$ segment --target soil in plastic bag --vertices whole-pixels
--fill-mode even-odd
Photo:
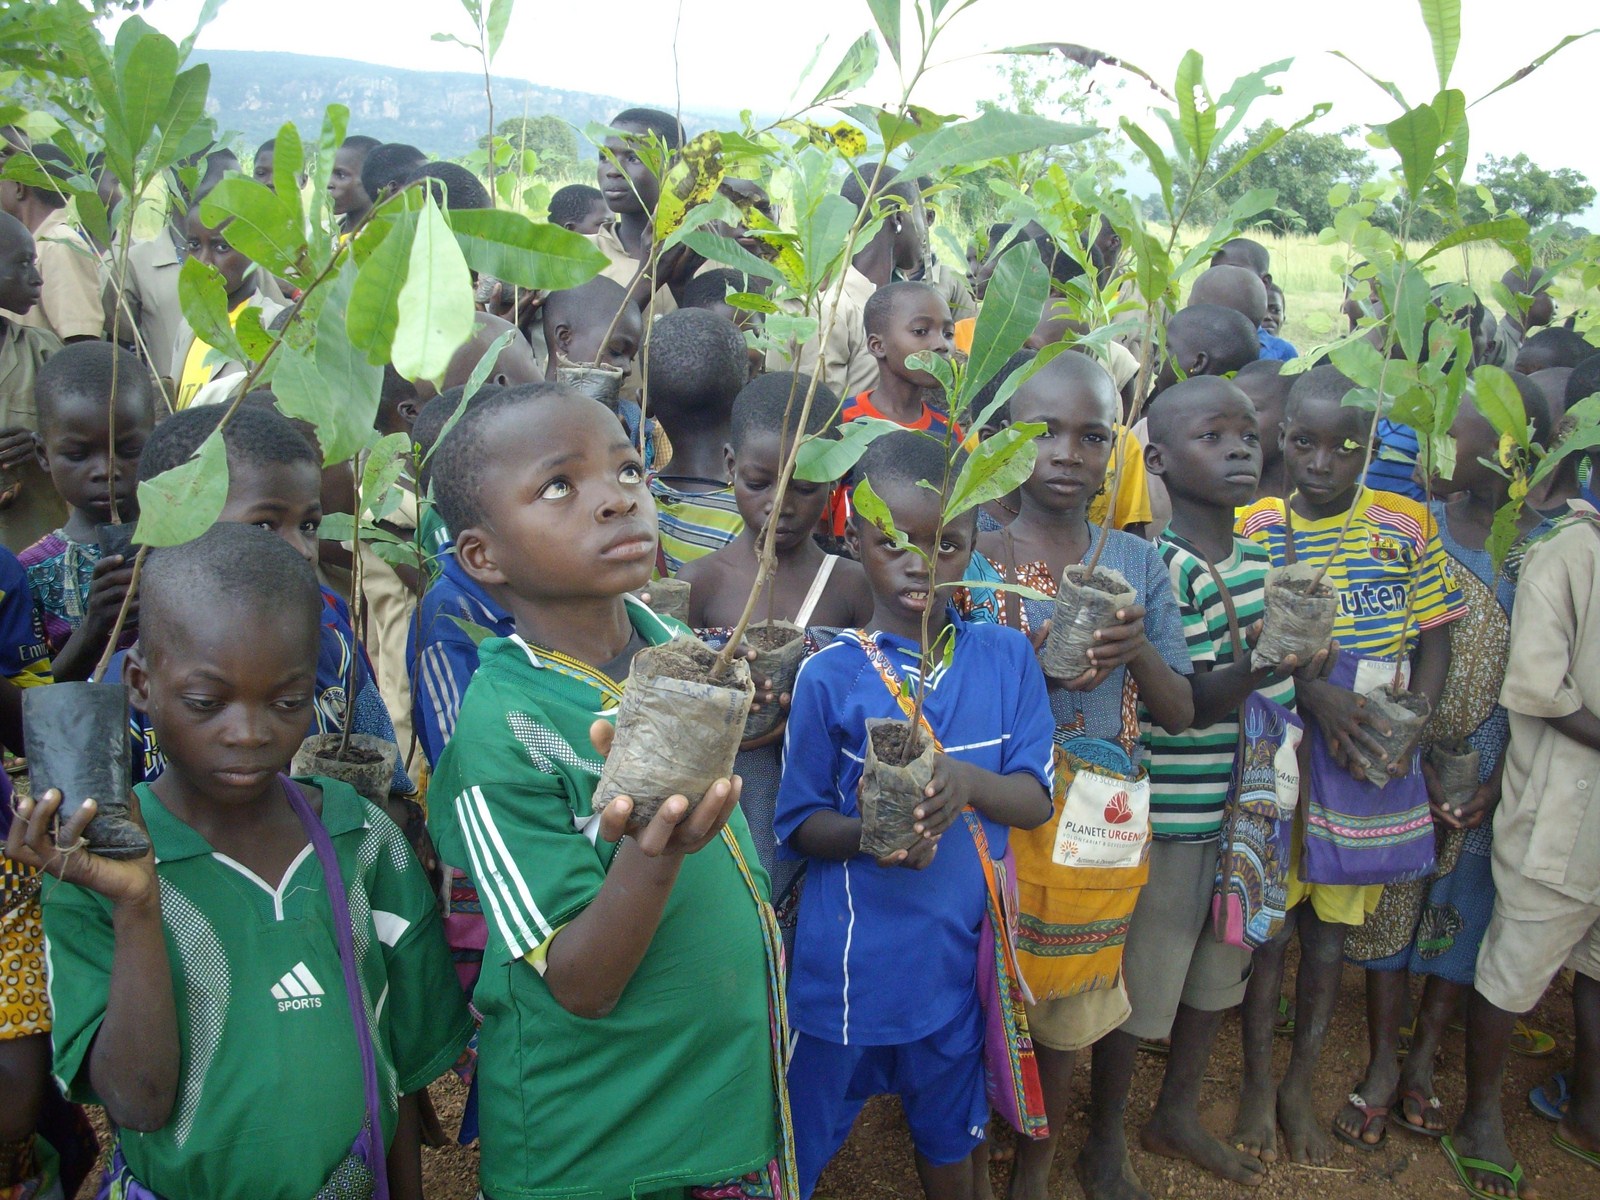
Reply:
[[[651,609],[659,615],[676,619],[687,623],[688,617],[691,585],[685,581],[669,578],[653,581],[633,594],[645,600]]]
[[[120,555],[125,559],[131,560],[137,552],[132,541],[136,527],[132,522],[104,524],[97,526],[97,540],[102,556]]]
[[[1276,568],[1269,572],[1265,586],[1263,631],[1252,653],[1250,665],[1257,670],[1276,665],[1293,653],[1302,665],[1329,643],[1338,611],[1338,597],[1330,585],[1321,579],[1311,586],[1320,569],[1311,563],[1295,563]]]
[[[1444,799],[1452,807],[1463,806],[1473,797],[1479,786],[1480,752],[1464,743],[1448,745],[1437,745],[1431,748],[1428,756],[1437,776]]]
[[[354,733],[343,755],[339,755],[340,733],[316,734],[303,741],[291,764],[291,773],[295,775],[320,775],[347,783],[365,799],[382,807],[389,797],[398,752],[394,744],[372,735]]]
[[[557,382],[601,402],[614,411],[618,409],[625,373],[618,368],[603,364],[576,364],[562,361],[557,365]]]
[[[904,763],[912,730],[906,720],[867,719],[868,747],[858,801],[862,822],[860,851],[879,859],[900,850],[909,850],[921,840],[921,834],[914,829],[916,808],[923,800],[932,773],[935,750],[930,740],[922,739],[915,757]]]
[[[617,714],[616,733],[593,797],[593,811],[600,812],[619,794],[633,799],[632,825],[646,825],[667,798],[683,794],[693,808],[717,779],[730,777],[755,691],[747,662],[736,659],[716,684],[709,677],[717,653],[694,638],[679,637],[666,644],[645,648],[634,657]]]
[[[1389,780],[1388,765],[1399,761],[1429,717],[1430,708],[1426,697],[1386,686],[1366,695],[1367,709],[1391,728],[1387,737],[1373,725],[1366,726],[1367,734],[1384,748],[1384,758],[1380,762],[1367,761],[1364,773],[1367,781],[1376,787],[1383,787]]]
[[[757,652],[750,666],[752,680],[756,682],[771,680],[773,693],[778,696],[792,692],[795,679],[805,653],[804,630],[790,622],[775,620],[752,625],[747,629],[744,640],[747,646]],[[782,709],[776,702],[751,711],[745,725],[744,736],[746,740],[758,737],[772,730],[782,715]]]
[[[1091,577],[1083,564],[1075,564],[1066,568],[1058,587],[1051,629],[1040,657],[1044,672],[1053,679],[1076,680],[1092,667],[1086,653],[1094,647],[1094,632],[1116,623],[1115,613],[1134,601],[1136,593],[1120,573],[1108,567],[1097,567]]]
[[[22,691],[22,709],[31,794],[38,799],[49,788],[60,789],[63,799],[57,818],[63,828],[88,798],[97,801],[97,814],[83,834],[90,851],[112,860],[137,858],[151,850],[147,835],[129,818],[130,786],[130,749],[126,686],[119,683],[66,682]]]

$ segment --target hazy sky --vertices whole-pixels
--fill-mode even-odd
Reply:
[[[1329,50],[1343,50],[1378,77],[1393,80],[1414,103],[1431,97],[1437,80],[1425,29],[1412,0],[1345,0],[1340,4],[1136,0],[1094,5],[1053,0],[980,0],[954,23],[934,57],[947,63],[926,75],[914,99],[939,111],[972,112],[975,99],[997,96],[1004,86],[986,49],[1053,39],[1087,44],[1136,63],[1169,86],[1181,55],[1192,46],[1205,54],[1208,82],[1219,95],[1238,73],[1287,57],[1296,60],[1281,80],[1285,94],[1252,110],[1251,123],[1264,116],[1290,121],[1321,100],[1335,105],[1319,129],[1384,122],[1397,114],[1392,100]],[[809,0],[796,4],[736,4],[723,0],[613,0],[605,4],[523,0],[516,9],[494,71],[560,88],[612,94],[636,102],[691,109],[785,111],[797,80],[825,35],[817,83],[870,20],[864,0]],[[466,32],[467,18],[456,0],[229,0],[198,42],[206,48],[295,51],[411,68],[477,70],[476,56],[453,45],[431,41],[433,31]],[[1543,167],[1575,167],[1600,186],[1600,141],[1592,126],[1596,77],[1600,75],[1600,35],[1571,46],[1527,79],[1472,110],[1473,155],[1526,153]],[[1474,100],[1567,35],[1592,28],[1600,11],[1594,0],[1548,0],[1520,5],[1495,0],[1463,0],[1463,37],[1452,82]],[[201,0],[156,0],[144,16],[176,39],[191,28]],[[887,60],[860,98],[883,103],[896,99],[900,89]],[[1137,114],[1154,94],[1136,79],[1114,93],[1117,112]],[[1102,66],[1094,75],[1108,89],[1125,75]],[[1201,13],[1235,13],[1229,20],[1203,25]],[[916,33],[908,10],[905,32]]]

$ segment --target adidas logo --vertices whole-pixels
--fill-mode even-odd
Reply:
[[[277,1009],[281,1012],[322,1007],[323,988],[303,962],[299,962],[270,989],[277,1002]]]

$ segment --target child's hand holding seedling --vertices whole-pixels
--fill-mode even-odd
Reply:
[[[1429,798],[1430,809],[1435,820],[1452,829],[1470,830],[1478,827],[1491,816],[1499,802],[1501,794],[1501,780],[1499,771],[1479,785],[1465,804],[1453,805],[1448,802],[1436,770],[1432,763],[1425,757],[1421,767]]]
[[[1386,761],[1385,749],[1365,731],[1369,727],[1388,737],[1389,725],[1368,711],[1365,698],[1351,691],[1317,680],[1304,682],[1297,694],[1297,700],[1320,726],[1333,759],[1356,779],[1364,778],[1365,763]]]
[[[1058,681],[1058,685],[1070,691],[1090,691],[1099,686],[1116,668],[1129,665],[1149,645],[1144,633],[1145,607],[1138,604],[1131,604],[1116,611],[1116,623],[1094,631],[1094,647],[1086,653],[1094,667],[1074,680]]]
[[[92,853],[83,839],[83,833],[99,809],[94,799],[86,799],[72,818],[59,829],[53,829],[63,798],[59,789],[47,789],[38,800],[19,797],[4,849],[8,858],[102,895],[118,907],[132,909],[158,905],[159,895],[153,851],[133,859],[109,859]],[[128,817],[143,831],[144,827],[137,796],[130,793]]]
[[[1303,680],[1327,679],[1338,656],[1338,643],[1331,640],[1325,647],[1313,653],[1309,660],[1302,664],[1298,656],[1292,653],[1285,656],[1281,661],[1262,673],[1264,677],[1287,678],[1291,676]],[[1264,621],[1258,619],[1245,632],[1246,645],[1252,650],[1256,647],[1264,628]]]
[[[614,843],[626,835],[631,836],[642,852],[652,858],[687,855],[699,851],[717,837],[738,804],[742,783],[738,776],[715,781],[699,802],[691,808],[687,797],[675,795],[666,799],[648,823],[641,826],[633,822],[633,800],[626,796],[616,796],[601,814],[600,837]],[[591,741],[602,755],[609,752],[615,731],[610,721],[598,720],[590,728]]]
[[[93,570],[84,626],[91,629],[96,643],[108,636],[124,601],[133,576],[133,560],[124,556],[115,554],[103,556]],[[130,607],[124,629],[131,629],[137,626],[138,601],[136,597]]]
[[[907,850],[897,850],[888,855],[877,859],[877,864],[884,867],[901,866],[916,870],[925,869],[933,861],[937,851],[939,838],[935,836],[925,838]]]

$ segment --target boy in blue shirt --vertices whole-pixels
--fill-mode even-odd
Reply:
[[[943,444],[923,434],[901,430],[875,440],[858,468],[911,544],[928,549],[938,540],[934,581],[923,559],[857,514],[849,535],[873,591],[875,607],[870,629],[845,633],[807,662],[796,681],[788,724],[786,764],[774,825],[781,853],[808,860],[789,994],[794,1047],[789,1068],[801,1193],[806,1198],[871,1094],[898,1093],[911,1126],[919,1175],[929,1198],[967,1200],[976,1195],[988,1115],[982,1058],[983,1022],[975,981],[988,893],[980,853],[1004,857],[1008,827],[1035,827],[1051,815],[1053,725],[1043,676],[1027,637],[1005,627],[965,623],[937,593],[963,578],[976,537],[976,513],[964,514],[939,532],[940,492],[922,481],[944,478]],[[857,803],[869,718],[903,716],[891,677],[917,677],[924,610],[931,603],[930,639],[953,625],[952,655],[929,679],[923,717],[941,745],[925,804],[915,812],[924,840],[876,862],[860,852],[862,825]]]

